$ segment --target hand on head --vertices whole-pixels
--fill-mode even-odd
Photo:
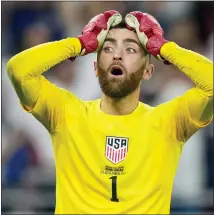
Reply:
[[[168,62],[163,59],[160,54],[160,50],[163,45],[168,42],[164,37],[164,32],[157,20],[149,14],[138,11],[128,13],[125,17],[125,22],[127,29],[136,31],[138,37],[143,47],[148,53],[152,55],[159,60],[163,61],[167,64]],[[123,18],[119,12],[114,10],[110,10],[100,14],[92,18],[86,26],[82,29],[82,35],[76,37],[79,38],[82,48],[80,55],[84,55],[95,52],[98,52],[102,46],[107,35],[110,29],[111,28],[121,23]]]
[[[110,28],[118,24],[122,21],[122,17],[119,13],[119,12],[114,10],[110,10],[96,16],[91,19],[88,24],[84,27],[82,31],[82,35],[78,36],[82,46],[82,49],[80,55],[85,55],[93,52],[97,52],[99,50],[103,43]]]
[[[161,61],[165,61],[163,62],[167,64],[169,63],[166,61],[161,57],[160,50],[163,45],[168,42],[164,37],[164,32],[157,20],[154,17],[147,13],[145,13],[138,11],[128,13],[125,17],[125,21],[127,28],[131,30],[135,30],[142,45],[147,51],[147,52],[151,54],[156,58]]]

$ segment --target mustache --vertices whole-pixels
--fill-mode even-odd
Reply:
[[[113,66],[118,66],[122,69],[125,74],[127,74],[127,71],[123,64],[119,62],[114,62],[108,67],[107,72],[110,72]]]

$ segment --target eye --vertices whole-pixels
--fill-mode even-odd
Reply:
[[[107,47],[109,46],[105,47],[102,49],[106,52],[111,52],[115,50],[111,47]]]
[[[128,51],[130,53],[136,53],[136,50],[133,48],[127,48],[126,51]]]

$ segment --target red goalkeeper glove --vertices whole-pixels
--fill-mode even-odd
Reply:
[[[114,10],[110,10],[96,16],[90,20],[88,24],[84,27],[82,31],[82,35],[76,37],[80,40],[82,47],[82,49],[80,55],[85,55],[93,52],[97,52],[103,44],[103,43],[110,28],[118,24],[122,21],[122,17],[119,12],[118,12]]]
[[[151,54],[156,58],[161,61],[164,61],[164,63],[169,64],[165,59],[161,57],[160,52],[161,47],[166,43],[168,42],[164,37],[164,32],[157,20],[152,16],[146,13],[145,13],[138,11],[128,13],[125,17],[125,21],[127,28],[131,30],[135,30],[142,45],[147,51],[147,52]]]

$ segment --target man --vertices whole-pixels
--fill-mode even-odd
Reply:
[[[163,36],[163,31],[157,21],[148,14],[140,12],[132,12],[127,14],[125,18],[125,25],[122,24],[122,16],[116,11],[108,11],[93,18],[83,30],[82,34],[76,38],[68,38],[60,41],[43,44],[20,53],[12,58],[7,65],[8,74],[25,110],[34,115],[48,130],[52,139],[56,163],[56,214],[64,214],[68,213],[115,214],[133,213],[144,214],[148,213],[157,214],[164,214],[169,213],[173,181],[183,145],[197,130],[209,124],[212,119],[212,104],[213,98],[212,71],[213,63],[204,57],[198,54],[180,47],[173,42],[168,42]],[[59,88],[48,81],[41,74],[61,61],[88,54],[94,52],[99,52],[95,64],[95,74],[98,78],[102,92],[101,99],[87,102],[82,101],[70,92]],[[183,95],[156,107],[151,107],[139,101],[140,83],[149,80],[154,70],[154,66],[149,61],[151,55],[168,64],[173,64],[194,82],[195,87],[188,91]]]

